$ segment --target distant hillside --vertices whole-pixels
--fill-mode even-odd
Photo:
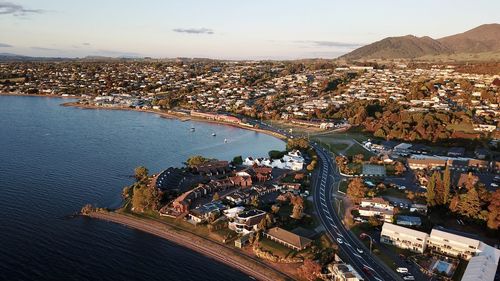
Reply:
[[[342,57],[343,58],[355,60],[360,59],[374,59],[383,58],[387,59],[404,58],[415,58],[430,54],[434,55],[441,54],[445,52],[451,52],[448,48],[439,42],[429,37],[418,37],[411,35],[396,37],[389,37],[371,44],[361,47]]]
[[[352,60],[389,59],[407,59],[424,58],[428,59],[437,58],[443,59],[444,58],[456,59],[474,57],[479,58],[490,59],[500,52],[500,24],[485,24],[465,32],[435,40],[427,36],[423,37],[417,37],[410,35],[398,37],[389,37],[357,49],[340,58]]]
[[[445,37],[437,40],[456,53],[474,53],[489,52],[500,51],[500,24],[485,24],[460,34]]]

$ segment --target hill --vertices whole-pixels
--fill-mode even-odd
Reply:
[[[500,52],[500,24],[485,24],[460,34],[453,35],[438,39],[433,39],[427,36],[421,37],[416,37],[412,35],[397,37],[390,37],[359,48],[339,58],[351,60],[390,59],[411,59],[422,58],[427,60],[438,59],[444,59],[457,60],[474,58],[478,60],[483,60],[500,59],[498,55]]]
[[[460,34],[453,35],[438,39],[438,41],[456,53],[474,53],[489,52],[500,51],[500,24],[485,24]]]

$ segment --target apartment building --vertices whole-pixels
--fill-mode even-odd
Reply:
[[[383,243],[410,250],[414,252],[421,253],[425,251],[427,242],[429,237],[427,233],[403,227],[389,223],[384,223],[381,234],[380,242]]]
[[[480,241],[436,229],[433,229],[428,240],[428,248],[432,251],[438,252],[443,254],[460,258],[468,260],[475,255],[478,251],[480,245]]]

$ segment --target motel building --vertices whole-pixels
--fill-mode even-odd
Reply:
[[[439,252],[443,254],[468,260],[476,254],[478,250],[480,245],[480,241],[443,231],[436,229],[432,229],[430,237],[428,240],[428,246],[431,251]]]
[[[426,233],[403,227],[386,222],[383,226],[381,234],[380,242],[386,244],[393,245],[400,248],[407,249],[414,252],[421,253],[425,252],[426,245],[429,235]]]

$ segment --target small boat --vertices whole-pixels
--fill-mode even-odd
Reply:
[[[211,136],[214,136],[215,138],[216,134],[215,132],[211,134],[213,135]]]
[[[194,129],[196,128],[192,127],[189,129],[193,132],[196,130]]]
[[[225,143],[229,142],[228,141],[225,137],[224,142]]]

